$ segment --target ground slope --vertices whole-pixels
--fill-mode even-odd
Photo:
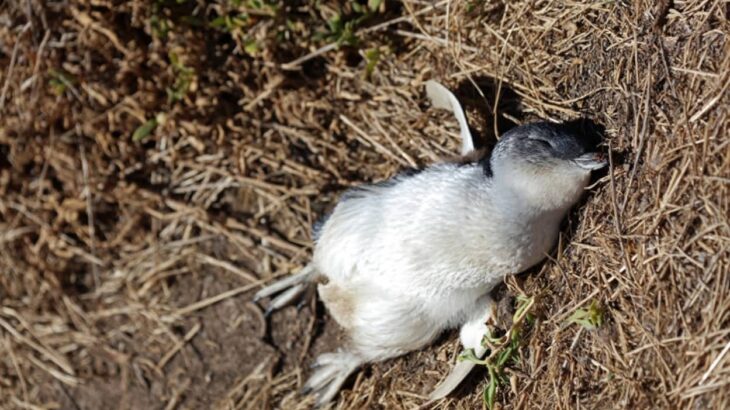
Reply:
[[[453,155],[458,145],[456,124],[448,114],[428,107],[423,82],[434,78],[458,91],[477,133],[488,143],[515,124],[537,119],[564,120],[585,117],[604,127],[612,165],[566,224],[559,248],[550,260],[501,289],[506,306],[518,292],[535,297],[535,320],[523,335],[518,361],[507,368],[513,386],[501,385],[496,398],[501,408],[730,408],[730,182],[728,5],[721,0],[638,2],[473,1],[336,3],[245,0],[0,1],[0,408],[244,408],[310,408],[297,394],[313,356],[338,344],[338,329],[316,304],[282,310],[267,322],[250,298],[260,285],[305,265],[311,250],[310,226],[348,186],[384,179],[406,168],[426,165]],[[337,408],[415,408],[448,370],[459,349],[454,334],[447,334],[429,349],[364,369],[338,398]],[[481,408],[484,370],[437,408]],[[595,303],[604,321],[595,331],[568,322],[570,315]]]

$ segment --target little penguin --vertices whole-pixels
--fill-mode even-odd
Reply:
[[[311,284],[316,283],[319,296],[330,314],[349,336],[347,344],[337,351],[320,355],[314,363],[314,371],[303,387],[303,392],[315,394],[317,408],[333,399],[349,375],[365,364],[390,359],[427,346],[445,329],[460,327],[460,341],[465,349],[472,349],[479,358],[487,352],[482,343],[494,305],[489,292],[508,275],[522,272],[542,261],[555,245],[562,220],[587,187],[592,172],[607,165],[603,157],[578,134],[563,126],[546,122],[538,122],[514,128],[502,136],[490,154],[470,155],[474,160],[433,164],[417,172],[347,191],[316,232],[312,261],[298,273],[266,287],[256,294],[255,300],[279,294],[270,301],[267,314],[288,304]],[[474,142],[459,102],[447,88],[430,80],[426,87],[434,107],[452,109],[461,128],[462,154],[473,154]],[[444,397],[468,375],[474,363],[461,361],[431,395],[431,400]]]

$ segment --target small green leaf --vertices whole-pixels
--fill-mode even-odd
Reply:
[[[368,7],[370,10],[370,11],[374,12],[378,11],[380,7],[383,2],[383,0],[368,0]]]
[[[168,54],[169,59],[172,65],[177,68],[178,67],[180,66],[180,61],[178,56],[175,52],[171,51]]]
[[[470,13],[474,11],[477,7],[481,6],[484,2],[484,0],[475,0],[473,1],[468,1],[466,5],[466,9],[467,13]]]
[[[587,310],[583,309],[577,309],[567,320],[568,323],[575,323],[589,330],[597,328],[601,326],[603,322],[603,312],[596,301],[594,299]]]
[[[534,297],[528,297],[520,295],[516,297],[517,301],[517,307],[515,312],[513,316],[513,321],[516,321],[523,316],[526,312],[534,303]]]
[[[54,94],[58,96],[62,95],[65,92],[66,88],[66,84],[56,79],[51,79],[50,81],[49,79],[49,84]]]
[[[230,32],[236,29],[244,27],[248,25],[252,21],[249,15],[245,13],[241,13],[234,16],[220,16],[210,21],[209,25],[210,27],[219,29],[225,32]]]
[[[467,361],[482,365],[486,365],[486,361],[479,359],[476,355],[473,349],[467,349],[460,354],[458,358],[459,361]]]
[[[278,5],[274,2],[269,2],[265,0],[247,0],[247,6],[249,9],[253,9],[258,11],[263,12],[271,16],[275,15],[278,9]]]
[[[148,120],[137,128],[134,132],[132,136],[132,141],[139,141],[151,134],[153,130],[157,127],[158,123],[157,118],[153,118]]]
[[[70,74],[62,70],[51,69],[49,72],[50,77],[49,81],[49,85],[54,93],[57,95],[63,94],[69,86],[73,86],[74,83],[76,83],[76,79]]]
[[[496,365],[496,366],[500,367],[504,365],[510,357],[511,353],[509,349],[507,349],[500,352],[497,358]]]
[[[340,15],[338,14],[333,17],[327,21],[328,28],[331,33],[336,34],[340,33],[343,29],[343,25],[342,20]]]
[[[496,396],[497,384],[497,376],[495,371],[492,366],[488,366],[489,376],[489,383],[485,388],[483,394],[483,401],[490,410],[493,409]]]
[[[211,27],[216,28],[228,28],[227,19],[229,18],[226,16],[220,16],[214,19],[209,23]]]
[[[348,21],[345,25],[340,35],[337,40],[339,45],[345,44],[343,45],[353,46],[357,44],[358,40],[357,36],[355,35],[355,31],[356,21]]]
[[[528,313],[525,317],[525,322],[529,325],[531,326],[535,324],[536,318],[532,313]]]
[[[248,54],[252,56],[255,56],[260,50],[260,48],[257,42],[253,39],[250,39],[245,42],[244,49],[244,51]]]
[[[380,61],[381,53],[379,48],[373,48],[365,51],[366,69],[366,77],[370,77],[374,70],[378,62]]]
[[[173,85],[167,88],[168,101],[173,102],[181,100],[188,92],[195,76],[195,71],[191,68],[184,65],[176,53],[171,51],[168,55],[175,75],[175,79]]]
[[[162,39],[166,39],[168,34],[171,29],[172,22],[166,18],[160,16],[154,13],[150,18],[150,26],[154,36]]]

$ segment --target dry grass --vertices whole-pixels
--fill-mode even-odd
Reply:
[[[334,37],[315,35],[341,7],[328,0],[317,10],[303,2],[277,9],[225,1],[0,1],[0,408],[309,408],[296,393],[312,356],[335,345],[336,328],[315,305],[282,311],[268,325],[250,298],[260,284],[306,263],[311,248],[310,225],[348,186],[390,176],[407,167],[425,165],[451,155],[458,145],[455,122],[445,113],[427,108],[422,82],[433,77],[459,90],[477,131],[488,140],[511,124],[539,118],[563,120],[584,116],[604,125],[613,165],[570,219],[557,253],[538,270],[518,277],[507,290],[536,296],[537,319],[526,335],[519,363],[508,369],[515,383],[498,391],[502,408],[730,408],[730,160],[728,4],[722,0],[565,2],[561,1],[386,2],[385,6],[354,29],[361,40],[357,47],[334,47]],[[417,408],[459,351],[455,338],[447,335],[432,348],[364,370],[340,397],[337,408]],[[436,408],[480,408],[485,374],[474,374],[472,383]],[[572,313],[595,302],[604,310],[604,324],[594,331],[566,322]],[[222,29],[205,23],[243,10],[254,17]],[[369,76],[361,52],[377,47],[382,55]],[[146,135],[134,131],[160,113],[166,118]],[[168,99],[167,87],[180,95]]]

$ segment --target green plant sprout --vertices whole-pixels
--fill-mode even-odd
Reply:
[[[230,16],[228,15],[224,16],[220,16],[214,19],[210,23],[210,27],[220,29],[226,32],[232,32],[236,30],[247,26],[251,21],[251,19],[249,15],[245,13],[241,13],[236,15]]]
[[[259,54],[262,48],[261,44],[252,36],[250,28],[263,18],[267,18],[271,19],[276,18],[280,8],[277,4],[262,0],[229,0],[230,5],[237,10],[237,14],[227,14],[216,17],[207,24],[211,27],[230,34],[245,53],[253,57]]]
[[[150,135],[155,129],[159,125],[164,123],[166,119],[165,113],[158,113],[152,118],[146,121],[137,128],[134,132],[132,136],[132,141],[140,141]]]
[[[384,0],[369,0],[366,5],[361,4],[354,0],[350,0],[349,4],[352,10],[353,14],[346,17],[341,14],[337,14],[333,17],[327,20],[328,33],[321,33],[317,36],[331,42],[335,42],[338,47],[343,45],[350,46],[356,46],[359,40],[356,33],[361,24],[368,20],[377,13],[384,11]]]
[[[62,95],[67,89],[72,87],[76,80],[72,75],[62,70],[51,69],[49,72],[50,77],[49,81],[49,85],[54,94],[58,95]]]
[[[157,127],[158,123],[156,117],[148,120],[138,127],[134,132],[132,136],[132,141],[140,141],[152,133],[153,130]]]
[[[600,327],[603,323],[603,311],[595,300],[593,300],[588,309],[578,309],[565,321],[568,323],[574,323],[579,325],[588,330],[592,330]]]
[[[168,55],[175,74],[174,84],[166,89],[169,102],[175,102],[181,100],[188,92],[195,76],[195,72],[192,68],[188,67],[182,63],[176,53],[171,51]]]
[[[379,47],[375,47],[364,51],[364,56],[366,63],[365,74],[365,78],[370,78],[376,66],[380,60],[382,55],[381,51]]]
[[[517,304],[511,328],[502,337],[494,337],[489,330],[482,341],[483,345],[490,349],[489,355],[484,359],[479,359],[471,348],[459,355],[459,360],[467,360],[479,365],[486,366],[489,374],[489,381],[483,392],[483,401],[488,409],[493,410],[498,386],[508,384],[508,379],[505,373],[505,366],[511,361],[517,361],[517,353],[521,344],[521,339],[523,324],[529,318],[529,314],[535,302],[534,297],[528,297],[520,294],[517,298]]]

